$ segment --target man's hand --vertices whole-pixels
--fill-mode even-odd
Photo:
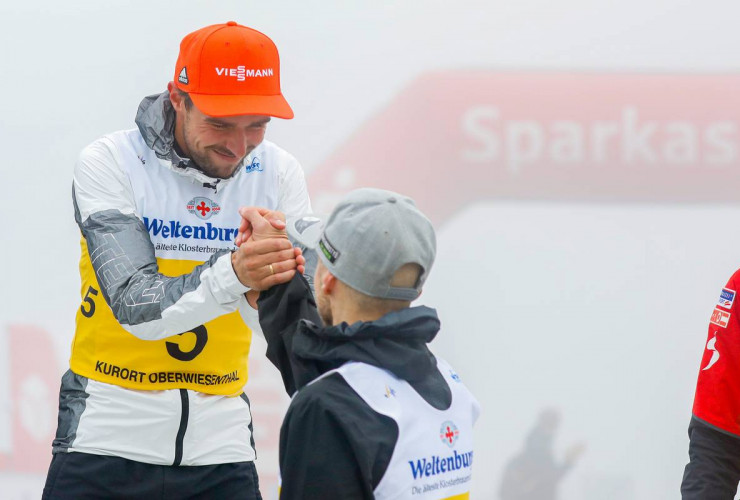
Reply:
[[[243,243],[232,255],[232,265],[240,282],[254,290],[263,290],[275,285],[289,281],[295,273],[297,266],[295,250],[288,239],[272,238],[258,241],[251,239]]]
[[[287,235],[285,229],[285,216],[282,212],[274,211],[259,207],[240,207],[239,212],[242,217],[242,220],[236,237],[235,244],[239,246],[251,237],[257,240],[273,237],[283,238],[287,239]]]
[[[239,212],[242,218],[235,244],[239,246],[250,238],[256,241],[272,238],[278,238],[287,239],[286,226],[285,222],[286,218],[282,212],[270,210],[260,207],[240,207]],[[298,266],[297,269],[302,275],[305,271],[305,259],[302,255],[301,249],[295,248],[295,255]]]
[[[277,284],[288,282],[292,278],[296,270],[304,272],[305,259],[298,248],[294,248],[289,240],[285,231],[284,215],[280,212],[254,207],[242,207],[239,211],[243,218],[239,229],[239,233],[235,242],[239,247],[232,255],[232,264],[239,280],[245,285],[256,291],[267,289]]]

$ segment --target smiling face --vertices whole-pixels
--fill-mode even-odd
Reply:
[[[216,178],[228,178],[233,175],[245,157],[263,141],[270,117],[261,115],[244,115],[224,117],[212,117],[204,114],[182,93],[170,88],[170,99],[176,113],[175,139],[184,154],[195,162],[206,175]]]

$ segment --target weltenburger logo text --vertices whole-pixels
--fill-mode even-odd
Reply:
[[[171,238],[233,242],[236,237],[238,230],[233,228],[218,227],[208,222],[203,225],[192,225],[184,224],[179,221],[171,220],[167,222],[157,218],[151,219],[143,217],[144,224],[147,230],[151,235],[166,239]]]
[[[471,468],[473,459],[473,451],[459,453],[455,450],[452,455],[441,457],[437,455],[433,455],[428,458],[423,458],[416,460],[412,460],[408,462],[411,468],[414,479],[442,474],[462,469]]]

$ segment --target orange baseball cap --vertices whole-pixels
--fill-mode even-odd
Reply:
[[[269,37],[251,28],[230,21],[226,23],[208,26],[187,35],[182,41],[175,71],[174,82],[179,89],[189,94],[196,107],[205,114],[211,116],[231,116],[248,114],[265,115],[289,119],[294,117],[293,111],[281,93],[278,49]]]

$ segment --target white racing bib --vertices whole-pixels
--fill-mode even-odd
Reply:
[[[445,361],[437,358],[438,368],[452,392],[452,403],[447,410],[438,410],[429,405],[406,381],[397,378],[388,371],[362,363],[348,363],[336,370],[358,394],[374,411],[392,418],[398,424],[399,436],[390,463],[385,474],[374,491],[375,499],[411,498],[428,499],[469,499],[474,454],[473,447],[473,425],[479,415],[479,404],[454,371]]]

